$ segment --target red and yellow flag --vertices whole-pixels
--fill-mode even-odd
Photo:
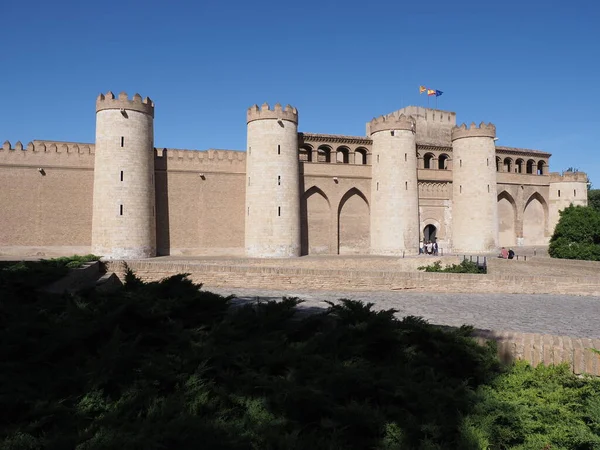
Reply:
[[[426,90],[427,92],[427,88],[424,86],[419,86],[419,93],[421,94],[425,92]]]
[[[428,96],[432,96],[436,95],[436,90],[434,89],[427,89],[427,94]]]

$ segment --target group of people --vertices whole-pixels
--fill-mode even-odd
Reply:
[[[501,250],[500,255],[499,253],[498,258],[509,259],[513,259],[515,255],[514,251],[512,249],[508,249],[508,250],[504,247],[502,247]]]
[[[436,241],[421,241],[420,244],[419,250],[419,254],[438,255],[438,245]]]

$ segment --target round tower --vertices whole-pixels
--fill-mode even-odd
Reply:
[[[298,114],[296,109],[288,105],[284,109],[277,103],[272,111],[266,102],[259,108],[256,104],[247,110],[246,198],[245,225],[245,243],[246,255],[250,257],[300,257],[300,205],[298,139]]]
[[[148,98],[143,99],[138,93],[130,101],[126,93],[121,93],[117,98],[109,91],[106,95],[100,94],[96,102],[96,134],[93,201],[92,238],[92,253],[111,259],[130,259],[151,257],[156,256],[156,237],[153,133],[154,103]]]
[[[372,150],[371,221],[371,254],[384,255],[418,254],[419,246],[419,222],[416,143],[415,138],[416,127],[414,118],[409,116],[394,114],[373,119],[369,124],[369,131],[373,141]]]
[[[454,252],[475,253],[484,253],[497,251],[499,232],[496,175],[496,152],[495,145],[496,129],[494,125],[490,123],[486,125],[482,122],[478,128],[473,122],[468,129],[464,123],[459,127],[453,127],[451,135],[453,150],[453,188],[452,211],[452,244]]]

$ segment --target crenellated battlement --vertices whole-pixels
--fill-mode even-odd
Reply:
[[[407,130],[416,133],[416,122],[414,117],[401,114],[393,113],[388,115],[378,117],[371,120],[368,125],[368,134],[371,135],[377,132],[388,130]]]
[[[554,173],[550,173],[550,183],[569,182],[577,182],[588,183],[588,178],[586,172],[563,172],[562,174],[557,172],[552,172]]]
[[[451,136],[452,141],[463,138],[470,137],[485,137],[496,138],[496,128],[494,124],[490,123],[486,124],[483,122],[481,122],[478,127],[473,121],[468,128],[464,122],[459,126],[452,127]]]
[[[288,104],[283,109],[280,103],[276,103],[273,109],[270,109],[269,103],[264,102],[260,108],[256,104],[247,109],[247,123],[257,120],[269,119],[286,120],[298,124],[298,110]]]
[[[175,168],[178,170],[213,170],[221,172],[233,171],[234,173],[245,172],[246,158],[246,153],[241,151],[209,149],[205,151],[165,148],[155,148],[155,168],[160,169],[167,170]]]
[[[0,148],[0,152],[6,151],[9,152],[14,152],[21,151],[26,152],[56,154],[79,154],[94,155],[94,145],[90,144],[69,142],[45,141],[37,141],[29,142],[25,148],[19,140],[13,148],[11,144],[7,139]]]
[[[116,99],[115,95],[110,91],[105,95],[101,93],[97,98],[96,103],[96,113],[102,110],[115,109],[131,110],[147,114],[154,117],[154,104],[149,97],[142,98],[137,92],[130,101],[128,94],[124,92],[120,93]]]

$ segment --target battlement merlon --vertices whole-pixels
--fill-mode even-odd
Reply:
[[[115,96],[110,90],[106,95],[101,94],[97,97],[96,104],[96,112],[111,109],[128,110],[135,111],[147,114],[154,118],[154,103],[147,97],[143,99],[137,92],[130,101],[127,93],[123,92],[120,93],[116,99]]]
[[[551,172],[550,175],[550,183],[567,182],[575,182],[588,183],[588,175],[584,172],[563,172],[562,174],[557,172]]]
[[[411,116],[407,116],[403,114],[398,115],[395,113],[392,114],[375,118],[368,123],[368,134],[371,135],[377,132],[389,130],[404,130],[416,132],[416,120]]]
[[[288,104],[284,109],[279,103],[275,104],[273,109],[271,110],[268,103],[264,103],[260,108],[256,104],[247,109],[247,123],[257,120],[269,119],[286,120],[298,124],[298,110]]]
[[[482,121],[478,127],[473,121],[468,128],[464,122],[462,125],[453,127],[451,131],[451,139],[452,141],[463,138],[472,137],[485,137],[496,138],[496,128],[494,124],[490,123],[486,124]]]

